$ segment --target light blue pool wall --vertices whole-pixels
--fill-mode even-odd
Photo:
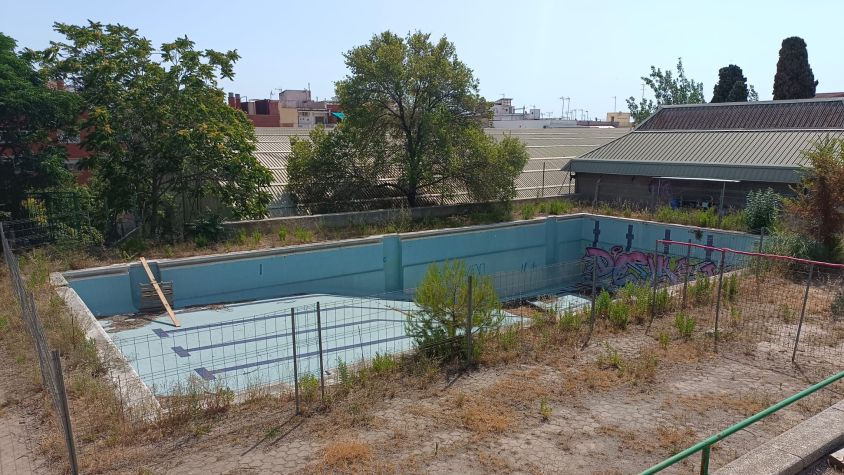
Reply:
[[[483,226],[390,235],[343,241],[219,255],[148,261],[158,281],[173,282],[175,308],[249,300],[272,298],[300,293],[325,293],[355,296],[371,295],[414,288],[418,285],[430,264],[451,259],[463,259],[473,273],[484,275],[516,271],[527,272],[547,266],[581,259],[591,246],[608,251],[619,245],[624,250],[653,250],[656,239],[670,239],[744,250],[754,248],[758,238],[747,234],[657,223],[610,217],[581,214]],[[140,283],[149,283],[141,264],[133,263],[64,273],[65,277],[96,317],[137,312],[140,299]],[[707,259],[707,253],[696,249],[692,255],[699,259]],[[669,253],[681,254],[686,252],[675,245]]]

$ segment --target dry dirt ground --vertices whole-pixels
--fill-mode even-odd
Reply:
[[[251,414],[248,408],[235,409],[224,422],[186,437],[171,447],[157,447],[155,455],[138,467],[120,467],[116,472],[163,473],[505,473],[635,473],[807,386],[807,381],[798,375],[774,371],[746,361],[718,357],[700,350],[700,344],[672,342],[665,351],[636,327],[620,336],[594,341],[584,352],[561,354],[558,361],[512,363],[435,380],[424,389],[403,389],[374,404],[339,401],[328,411],[312,413],[309,417],[294,417],[290,402],[279,402],[279,409],[268,415],[263,409]],[[783,411],[720,443],[713,451],[712,469],[720,466],[787,429],[841,397],[829,391]],[[607,363],[607,340],[625,362],[626,373]],[[689,473],[696,469],[696,458],[665,473]],[[647,362],[657,361],[654,369]]]

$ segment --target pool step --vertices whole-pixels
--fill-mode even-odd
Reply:
[[[141,312],[155,312],[163,310],[164,307],[157,294],[152,284],[139,283],[141,295],[139,310]],[[172,282],[161,282],[159,285],[166,299],[171,306],[173,305],[173,287]]]

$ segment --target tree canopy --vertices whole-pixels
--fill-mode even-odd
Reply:
[[[651,73],[646,77],[641,77],[642,81],[650,88],[654,96],[653,100],[642,97],[638,103],[633,95],[626,100],[628,108],[635,123],[639,124],[655,112],[660,105],[705,103],[703,84],[692,79],[686,77],[683,65],[682,58],[678,58],[678,63],[676,67],[676,74],[672,71],[667,69],[664,71],[651,65]]]
[[[808,60],[807,44],[801,37],[790,37],[783,40],[779,54],[774,82],[773,95],[773,100],[801,99],[814,98],[818,82],[815,78]]]
[[[758,100],[758,95],[753,86],[748,84],[741,68],[736,65],[731,64],[719,70],[719,79],[714,88],[711,103],[732,102],[741,102],[754,101]]]
[[[72,175],[65,167],[65,149],[58,144],[61,133],[73,135],[81,103],[77,95],[50,87],[44,77],[35,70],[31,61],[26,55],[16,53],[16,41],[0,32],[0,137],[0,210],[18,218],[23,212],[22,201],[27,191],[62,188],[72,184]]]
[[[838,236],[844,229],[844,141],[825,137],[812,145],[804,154],[808,162],[807,166],[803,169],[800,183],[794,189],[796,195],[794,199],[788,201],[787,208],[793,215],[802,221],[801,231],[822,245],[828,254],[833,254],[836,248]]]
[[[507,200],[515,195],[514,181],[527,161],[527,153],[519,140],[507,137],[497,142],[482,131],[490,119],[490,104],[478,93],[478,83],[469,68],[458,59],[454,45],[443,37],[433,43],[429,34],[417,32],[402,38],[388,31],[372,37],[370,42],[344,53],[349,74],[337,83],[336,92],[346,117],[343,125],[331,131],[314,131],[309,140],[296,143],[289,161],[289,190],[297,203],[309,206],[338,200],[364,202],[399,196],[411,207],[465,193],[474,200]]]
[[[199,207],[205,198],[216,199],[236,217],[260,217],[266,214],[269,196],[262,188],[269,184],[272,174],[253,157],[255,146],[254,128],[242,112],[227,106],[217,82],[220,78],[232,79],[234,64],[239,57],[235,51],[198,50],[187,37],[163,44],[157,49],[135,30],[124,26],[90,22],[84,26],[56,23],[53,28],[67,38],[65,42],[52,42],[49,48],[36,54],[53,77],[67,83],[84,101],[86,116],[83,126],[88,132],[81,145],[92,153],[83,163],[93,171],[93,188],[107,208],[107,225],[113,223],[121,212],[132,212],[140,219],[146,235],[157,236],[175,226],[172,216],[179,210],[186,214]]]

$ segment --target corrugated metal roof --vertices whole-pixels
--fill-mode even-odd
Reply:
[[[659,110],[637,127],[635,131],[676,130],[759,130],[782,129],[844,129],[844,99],[838,98],[801,100],[679,105],[662,106]]]
[[[802,152],[810,147],[811,143],[824,137],[844,138],[844,130],[819,131],[807,130],[781,130],[777,131],[699,131],[677,132],[648,132],[636,131],[571,161],[563,168],[574,172],[652,176],[680,176],[792,183],[798,180],[798,170],[805,160]]]
[[[541,183],[541,177],[534,176],[537,171],[541,174],[543,162],[546,169],[546,184],[555,183],[561,179],[560,169],[573,157],[588,152],[617,138],[629,133],[630,129],[567,128],[553,129],[497,129],[489,128],[484,131],[492,137],[499,139],[505,135],[519,138],[527,147],[528,154],[531,159],[525,167],[526,174],[520,178],[520,183],[534,182]],[[255,157],[273,172],[272,192],[275,200],[280,199],[281,191],[287,180],[285,171],[288,157],[291,152],[290,138],[294,137],[306,139],[310,130],[304,129],[269,127],[255,127],[257,140]]]

